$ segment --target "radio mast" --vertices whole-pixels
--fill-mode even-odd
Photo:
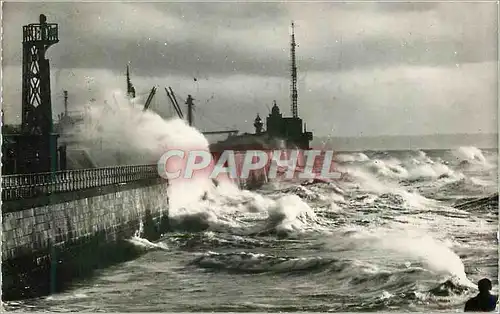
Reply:
[[[292,117],[297,118],[298,116],[298,105],[297,100],[298,96],[297,87],[297,74],[296,59],[295,48],[296,46],[294,30],[294,23],[292,20],[291,28],[292,26],[291,41],[291,96],[291,105]]]

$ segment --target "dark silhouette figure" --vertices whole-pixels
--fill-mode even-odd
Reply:
[[[465,305],[464,312],[490,312],[495,310],[498,299],[498,296],[490,294],[490,290],[492,289],[492,284],[490,280],[485,278],[478,281],[478,287],[479,291],[478,295],[468,300]]]

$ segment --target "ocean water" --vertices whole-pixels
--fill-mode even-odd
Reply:
[[[255,191],[244,191],[227,184],[211,189],[205,200],[189,197],[188,187],[179,188],[178,198],[170,210],[170,217],[177,227],[154,244],[137,237],[129,240],[145,251],[141,257],[100,271],[92,278],[75,282],[68,291],[47,297],[7,303],[5,309],[27,311],[119,311],[123,312],[208,311],[448,311],[462,311],[465,300],[476,293],[475,283],[485,276],[492,279],[495,294],[498,290],[498,202],[473,202],[463,206],[457,205],[487,197],[497,192],[497,152],[471,147],[447,151],[416,151],[345,153],[335,157],[339,169],[349,173],[345,178],[329,183],[272,182]]]

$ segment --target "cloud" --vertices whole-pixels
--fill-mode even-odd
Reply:
[[[377,3],[373,3],[375,8],[384,12],[389,11],[426,11],[435,10],[439,6],[439,2],[385,2]]]
[[[314,97],[310,94],[321,94],[323,99],[314,112],[322,111],[321,118],[315,118],[302,108],[302,112],[317,130],[323,133],[330,127],[329,133],[344,136],[381,135],[398,134],[471,133],[497,132],[497,96],[496,87],[497,75],[494,62],[489,63],[471,64],[465,66],[444,68],[407,66],[388,67],[329,75],[322,73],[310,73],[307,78],[307,87],[311,92],[302,94],[302,104],[310,103]]]
[[[132,78],[137,90],[146,95],[153,84],[161,86],[152,106],[167,114],[170,107],[162,86],[171,86],[183,98],[191,93],[198,101],[197,125],[205,129],[215,129],[227,125],[251,132],[253,119],[258,112],[264,117],[275,98],[287,115],[289,111],[289,26],[291,19],[296,20],[299,66],[299,112],[311,129],[320,135],[406,134],[469,132],[496,132],[497,5],[492,3],[317,3],[8,3],[4,4],[4,98],[10,118],[20,111],[21,26],[38,20],[39,13],[46,13],[49,22],[60,23],[60,43],[49,49],[48,55],[52,68],[53,102],[57,113],[62,107],[61,91],[67,89],[73,104],[82,104],[94,97],[109,98],[112,90],[125,88],[124,73],[126,63],[131,62]]]
[[[114,70],[121,70],[128,60],[138,65],[138,71],[156,76],[159,72],[180,71],[185,68],[187,73],[201,71],[232,75],[234,72],[267,75],[274,73],[287,74],[289,40],[289,18],[297,15],[297,38],[299,45],[298,53],[304,69],[314,71],[325,67],[336,70],[375,65],[403,63],[430,65],[445,63],[478,62],[496,59],[496,42],[495,15],[490,4],[434,6],[435,10],[399,10],[387,13],[378,6],[368,6],[377,10],[351,10],[351,4],[342,5],[325,3],[305,4],[238,4],[234,3],[208,4],[179,4],[157,3],[153,4],[115,3],[100,4],[90,3],[72,4],[67,3],[38,5],[38,11],[54,11],[50,19],[60,24],[60,43],[49,53],[58,68],[97,68],[104,67]],[[5,29],[5,42],[14,42],[12,28],[19,30],[23,21],[34,20],[36,14],[26,14],[26,10],[10,9],[14,4],[6,4],[6,11],[10,17]],[[19,47],[8,45],[4,52],[6,64],[21,63]],[[382,8],[392,8],[392,4],[385,4]],[[466,27],[460,26],[462,21],[468,22]]]

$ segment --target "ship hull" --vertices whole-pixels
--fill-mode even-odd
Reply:
[[[236,170],[236,177],[229,178],[242,188],[251,189],[256,189],[261,187],[265,184],[272,181],[285,179],[289,180],[298,179],[298,175],[304,167],[306,163],[306,159],[304,153],[307,149],[302,148],[292,142],[278,138],[274,138],[263,135],[253,135],[236,137],[211,145],[210,149],[214,163],[215,164],[219,163],[228,166],[227,159],[227,154],[221,162],[221,158],[225,152],[232,152],[234,157],[234,162]],[[255,151],[258,151],[266,154],[267,158],[265,165],[248,171],[244,171],[244,166],[254,168],[247,164],[257,164],[259,161]],[[283,163],[277,164],[276,159],[284,161],[289,160],[295,155],[297,159],[295,170],[288,172],[290,166],[283,166]]]

